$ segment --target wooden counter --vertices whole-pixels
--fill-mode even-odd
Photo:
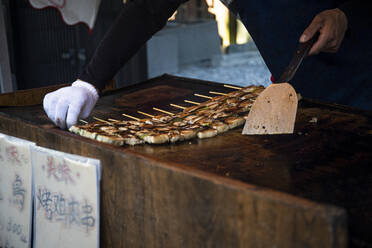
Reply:
[[[372,144],[372,113],[336,105],[321,103],[305,99],[300,103],[294,135],[257,136],[243,136],[239,128],[210,139],[186,141],[171,145],[148,145],[117,147],[96,142],[56,128],[48,121],[41,106],[0,108],[0,132],[33,141],[42,146],[66,152],[101,159],[103,170],[101,188],[101,247],[339,247],[372,245]],[[108,93],[100,99],[92,115],[101,118],[123,119],[120,114],[125,113],[142,118],[137,109],[154,115],[153,107],[158,107],[169,111],[178,112],[168,104],[173,103],[188,106],[183,100],[204,101],[192,93],[208,95],[210,90],[225,92],[232,91],[220,84],[165,75],[139,84]],[[309,122],[315,116],[318,122]]]

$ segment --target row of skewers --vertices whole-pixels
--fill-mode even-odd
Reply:
[[[97,121],[108,124],[109,125],[114,125],[115,122],[120,122],[120,120],[109,118],[106,120],[93,116],[92,118]],[[169,115],[173,116],[175,114],[171,112],[155,107],[152,108],[152,109],[159,112]],[[123,116],[136,121],[140,121],[141,119],[137,117],[124,113],[121,115]],[[237,90],[241,90],[242,88],[240,87],[224,84],[224,87]],[[213,98],[213,97],[195,93],[194,95],[209,100]],[[152,115],[148,113],[146,113],[142,111],[137,111],[137,113],[138,113],[151,118],[155,117],[155,115]],[[187,108],[183,106],[171,103],[170,106],[183,110]],[[210,94],[217,95],[221,95],[223,96],[228,94],[226,93],[218,92],[214,91],[209,91]],[[202,103],[188,100],[184,100],[184,102],[196,105],[198,105]],[[88,124],[88,122],[82,119],[78,120],[84,124]]]

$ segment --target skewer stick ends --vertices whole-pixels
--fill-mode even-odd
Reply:
[[[241,87],[239,87],[230,85],[224,84],[224,87],[229,88],[240,90],[243,88]]]
[[[228,94],[225,93],[217,92],[213,91],[209,91],[210,94],[220,95],[224,96]]]
[[[199,105],[201,103],[197,102],[196,102],[188,100],[184,100],[184,102],[196,105]]]
[[[139,113],[146,116],[153,118],[155,116],[141,111],[136,111]]]
[[[200,94],[193,94],[196,96],[208,99],[212,99],[212,97]]]
[[[94,119],[101,122],[109,124],[112,124],[108,121],[104,120],[97,117],[94,117],[93,115],[93,119]]]
[[[132,116],[131,115],[123,114],[122,115],[128,118],[130,118],[137,121],[140,121],[140,119]]]
[[[174,104],[170,104],[170,106],[181,109],[183,109],[183,110],[187,108],[179,105]]]
[[[170,112],[154,107],[153,106],[153,110],[155,110],[169,115],[173,116],[175,114]]]

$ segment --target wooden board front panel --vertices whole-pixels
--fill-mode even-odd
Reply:
[[[18,108],[0,108],[0,131],[9,134],[34,141],[39,145],[63,151],[101,159],[103,164],[102,197],[102,231],[101,244],[105,247],[143,246],[158,247],[246,247],[266,247],[270,245],[280,247],[346,247],[348,230],[352,244],[363,244],[372,243],[368,233],[372,225],[371,197],[372,187],[370,165],[372,160],[371,114],[335,105],[316,103],[307,100],[301,103],[296,121],[295,134],[270,136],[241,136],[241,127],[211,139],[197,140],[170,145],[123,147],[114,147],[83,138],[53,127],[47,119],[41,106]],[[101,98],[92,115],[102,118],[122,118],[121,112],[141,117],[136,111],[140,110],[153,115],[152,106],[176,112],[178,111],[169,107],[170,102],[183,105],[183,99],[203,101],[192,93],[208,94],[209,90],[230,92],[220,84],[165,76],[111,93]],[[348,229],[346,222],[343,207],[348,215]],[[314,117],[318,119],[317,123],[308,122]]]

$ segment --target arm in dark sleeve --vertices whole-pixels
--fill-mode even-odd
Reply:
[[[79,79],[91,83],[100,90],[104,89],[105,84],[111,80],[120,69],[139,49],[152,35],[164,27],[170,16],[174,13],[181,3],[188,1],[186,0],[132,0],[125,4],[121,12],[100,43],[88,65],[79,76]]]
[[[342,5],[338,8],[344,12],[348,20],[348,25],[350,29],[352,29],[362,23],[366,23],[367,22],[371,23],[372,21],[372,1],[370,0],[349,0],[342,4]]]

